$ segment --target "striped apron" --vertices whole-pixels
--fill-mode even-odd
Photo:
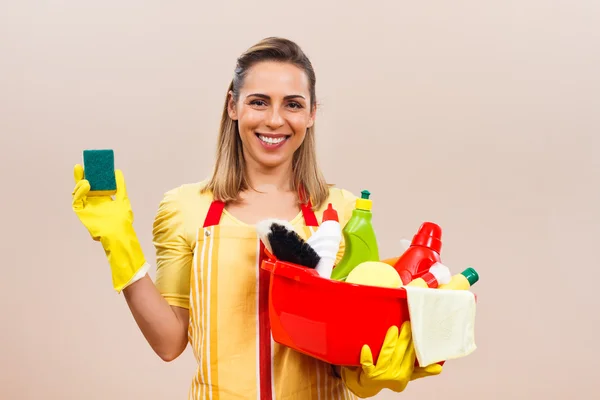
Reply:
[[[253,226],[241,226],[218,225],[225,205],[219,201],[213,201],[208,211],[203,227],[198,230],[190,283],[190,314],[188,337],[198,365],[189,393],[189,400],[211,399],[304,400],[357,399],[335,375],[330,365],[295,351],[272,340],[268,310],[269,273],[260,268],[264,248]],[[313,233],[319,223],[309,203],[302,207],[305,225],[298,234],[306,239]]]

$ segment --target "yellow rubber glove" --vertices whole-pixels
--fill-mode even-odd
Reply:
[[[442,366],[436,363],[426,367],[415,367],[415,352],[412,337],[410,322],[404,322],[399,335],[397,326],[393,326],[388,330],[376,364],[374,365],[371,351],[368,345],[364,345],[361,351],[361,367],[341,367],[341,373],[342,379],[348,388],[357,396],[361,398],[367,398],[375,396],[383,389],[389,389],[396,392],[403,392],[410,381],[434,375],[441,374]]]
[[[144,256],[133,227],[133,214],[127,194],[123,173],[119,170],[115,170],[117,189],[114,199],[110,195],[100,196],[87,196],[90,190],[90,184],[84,177],[84,171],[82,166],[77,164],[74,169],[75,187],[72,193],[72,208],[80,220],[87,229],[94,240],[101,243],[112,271],[112,281],[115,291],[120,292],[127,286],[144,276],[149,268]]]

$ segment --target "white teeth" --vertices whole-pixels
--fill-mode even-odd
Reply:
[[[264,142],[271,144],[276,144],[280,143],[285,140],[285,137],[283,137],[273,138],[260,135],[259,134],[259,138]]]

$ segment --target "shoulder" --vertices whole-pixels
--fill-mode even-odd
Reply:
[[[345,206],[349,204],[354,204],[355,200],[356,200],[357,196],[347,189],[335,187],[329,187],[329,194],[327,202],[328,203],[336,204]],[[326,203],[324,208],[328,207]]]
[[[202,191],[205,185],[205,181],[191,183],[185,183],[167,190],[163,195],[160,202],[156,218],[158,219],[167,219],[171,220],[178,219],[195,224],[197,219],[207,212],[213,198],[211,193]]]
[[[355,206],[357,196],[349,190],[342,188],[332,186],[329,189],[328,197],[324,204],[315,212],[320,220],[323,212],[328,208],[329,204],[337,211],[340,223],[344,224],[350,217]]]
[[[181,184],[168,190],[164,193],[162,202],[166,202],[183,207],[190,205],[197,207],[206,204],[210,204],[213,198],[211,193],[202,191],[207,182],[208,181],[200,181],[198,182]]]

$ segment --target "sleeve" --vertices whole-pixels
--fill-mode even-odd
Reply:
[[[153,241],[156,251],[156,262],[157,266],[155,284],[160,293],[167,301],[171,305],[189,309],[189,285],[191,268],[193,261],[193,250],[186,238],[185,221],[178,194],[178,189],[173,189],[165,194],[158,208],[153,225]]]
[[[337,214],[340,220],[342,230],[351,217],[353,211],[355,207],[357,196],[347,190],[341,190],[341,204],[340,208],[341,212]],[[340,245],[339,250],[337,254],[335,263],[338,264],[341,260],[343,256],[345,249],[345,244],[343,236]]]

